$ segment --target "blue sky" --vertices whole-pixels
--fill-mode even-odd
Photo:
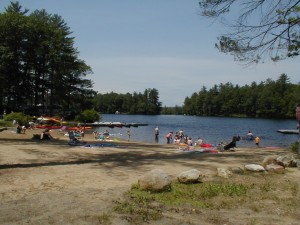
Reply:
[[[269,78],[276,80],[282,73],[286,73],[292,83],[300,83],[299,68],[299,58],[285,60],[278,63],[269,62],[249,67],[245,67],[235,62],[231,56],[219,52],[214,46],[218,36],[225,32],[221,25],[200,16],[200,11],[197,0],[89,0],[85,1],[79,0],[19,0],[20,4],[31,12],[37,9],[45,9],[48,13],[61,15],[75,36],[75,46],[80,53],[80,59],[84,60],[93,70],[93,74],[88,78],[94,81],[94,89],[100,93],[114,92],[119,93],[143,92],[147,88],[156,88],[159,92],[159,96],[163,106],[181,106],[186,96],[190,97],[194,92],[198,92],[203,86],[209,88],[216,84],[229,82],[240,85],[250,84],[254,81],[258,83]],[[9,0],[0,0],[0,11],[9,5]]]

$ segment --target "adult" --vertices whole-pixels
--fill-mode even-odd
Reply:
[[[157,125],[156,128],[154,130],[155,138],[155,140],[158,144],[159,134],[159,129]]]
[[[246,139],[249,140],[253,140],[254,138],[253,133],[250,131],[248,131]]]
[[[200,146],[204,143],[202,139],[201,140],[200,136],[196,142],[196,145],[199,146]]]
[[[130,141],[131,135],[131,131],[130,128],[127,132],[128,138],[128,143]]]
[[[17,121],[16,126],[16,133],[21,134],[22,132],[22,127]]]
[[[168,144],[172,143],[171,142],[172,137],[173,133],[172,131],[170,132],[166,135],[167,143]]]
[[[47,140],[48,138],[48,140],[53,138],[51,137],[53,136],[51,136],[49,128],[47,128],[41,133],[40,138],[42,140]]]
[[[191,137],[189,137],[187,141],[188,146],[193,146],[193,142]]]
[[[180,129],[179,133],[178,134],[180,139],[182,140],[184,136],[183,129]]]
[[[39,125],[43,125],[44,123],[44,117],[41,115],[39,123],[41,124]]]

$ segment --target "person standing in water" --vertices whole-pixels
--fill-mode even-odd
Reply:
[[[130,141],[131,135],[131,131],[130,128],[127,132],[128,138],[128,143]]]
[[[173,132],[172,131],[170,132],[166,135],[167,143],[168,144],[170,144],[172,142],[172,138]]]
[[[256,146],[259,147],[260,139],[258,136],[256,136],[255,141]]]
[[[155,142],[158,143],[159,139],[159,129],[157,125],[154,131],[155,135]]]

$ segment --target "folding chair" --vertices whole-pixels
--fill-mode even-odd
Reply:
[[[68,133],[70,141],[67,143],[70,145],[81,145],[85,144],[85,143],[78,140],[75,136],[73,131],[68,131]]]

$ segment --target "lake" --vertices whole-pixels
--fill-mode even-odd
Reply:
[[[166,134],[171,131],[176,132],[182,129],[186,135],[192,138],[194,143],[200,136],[206,143],[210,143],[215,145],[221,142],[230,142],[234,135],[238,135],[241,137],[245,137],[249,130],[250,131],[261,138],[260,146],[281,147],[290,147],[291,143],[297,142],[298,135],[290,134],[281,134],[276,131],[280,129],[296,129],[296,120],[280,120],[268,119],[246,118],[209,117],[188,116],[180,115],[156,115],[152,116],[148,115],[135,115],[113,114],[101,114],[102,116],[101,122],[141,123],[144,124],[148,124],[148,126],[131,127],[131,140],[142,142],[155,143],[154,132],[155,127],[158,126],[160,132],[159,139],[159,143],[163,144],[166,143]],[[99,127],[95,130],[102,131],[108,130],[112,136],[114,136],[127,139],[127,131],[130,129],[125,127],[119,128]],[[237,147],[244,147],[255,146],[254,141],[241,140],[237,143]]]

